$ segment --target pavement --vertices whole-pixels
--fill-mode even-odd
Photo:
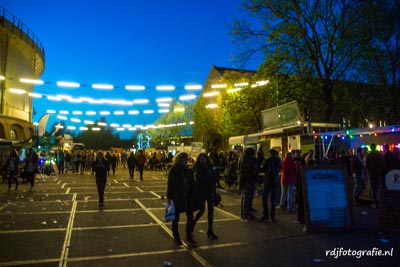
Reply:
[[[19,189],[7,193],[8,185],[4,184],[0,185],[0,266],[142,266],[297,266],[400,266],[400,230],[380,227],[378,217],[378,211],[366,205],[352,206],[354,228],[350,231],[311,234],[303,230],[303,225],[294,223],[295,215],[282,210],[277,210],[277,224],[266,224],[256,221],[242,221],[240,217],[240,196],[235,189],[218,190],[222,197],[222,205],[215,209],[214,231],[218,236],[218,240],[207,240],[207,214],[205,213],[195,229],[194,238],[197,242],[195,246],[184,243],[184,247],[174,246],[171,229],[171,223],[165,223],[163,218],[164,214],[167,179],[165,172],[157,171],[145,171],[144,181],[139,182],[136,171],[134,181],[129,180],[128,171],[121,168],[114,175],[109,175],[105,196],[105,207],[99,210],[94,176],[89,173],[83,175],[71,173],[51,176],[38,175],[34,189],[31,193],[28,184],[20,184]],[[255,196],[254,207],[259,211],[254,214],[261,216],[261,193]],[[186,215],[182,215],[179,230],[184,238]],[[391,255],[378,256],[379,250],[391,252]],[[343,256],[347,252],[353,256]]]

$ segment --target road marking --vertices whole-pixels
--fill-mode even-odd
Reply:
[[[137,186],[135,188],[140,192],[144,192],[142,189]]]
[[[140,252],[136,253],[118,254],[114,255],[98,256],[82,257],[70,258],[69,257],[68,262],[81,261],[91,260],[106,259],[117,258],[132,257],[139,256],[156,255],[173,253],[180,252],[185,252],[184,248],[179,250],[168,250],[158,251]]]
[[[53,263],[59,262],[60,259],[56,258],[58,259],[46,259],[30,260],[20,261],[4,262],[0,263],[0,266],[11,266],[28,265],[32,264],[49,263]]]
[[[65,228],[49,228],[47,229],[40,229],[22,230],[16,230],[0,231],[0,234],[6,234],[23,233],[27,233],[44,232],[49,232],[60,231],[64,231],[67,229]]]
[[[233,242],[233,243],[215,244],[213,245],[199,246],[195,249],[204,250],[205,250],[213,248],[223,248],[237,246],[241,246],[245,245],[245,246],[249,245],[249,243],[243,242]]]
[[[153,191],[150,191],[150,193],[158,198],[160,198],[162,197]]]
[[[66,188],[64,187],[68,184],[67,183],[63,183],[65,184],[62,184],[61,188]]]
[[[71,189],[72,188],[68,188],[65,193],[65,194],[69,194],[69,193]]]
[[[128,188],[131,187],[126,183],[124,181],[123,185]]]
[[[114,181],[114,183],[118,184],[119,183],[117,179],[112,180]]]
[[[138,224],[134,225],[127,225],[109,226],[104,226],[86,227],[81,227],[73,228],[74,231],[79,230],[77,231],[86,230],[95,230],[108,229],[112,229],[129,228],[134,228],[151,227],[158,227],[158,225],[156,224]]]
[[[145,212],[162,227],[167,234],[173,238],[173,236],[172,232],[169,228],[169,227],[164,224],[158,217],[142,204],[140,200],[136,199],[134,199],[137,204],[141,207],[142,207]],[[191,249],[186,242],[182,242],[184,243],[184,247],[190,255],[198,261],[202,266],[211,267],[212,265],[210,264],[202,257],[196,252]]]
[[[241,217],[234,214],[226,211],[220,208],[216,207],[213,208],[225,214],[234,218],[235,219],[239,219],[237,220],[241,219]]]
[[[7,204],[9,203],[5,204],[0,207],[0,212],[2,210],[10,204]]]
[[[77,204],[78,203],[76,200],[77,193],[74,193],[72,205],[71,212],[68,224],[65,238],[63,246],[62,251],[60,258],[59,267],[66,267],[66,261],[68,257],[68,249],[69,251],[68,245],[70,244],[73,225],[75,215]]]

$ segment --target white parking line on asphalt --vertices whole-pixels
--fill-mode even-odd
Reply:
[[[59,267],[65,267],[67,263],[68,253],[71,237],[73,226],[75,215],[77,204],[76,198],[77,194],[78,193],[74,193],[71,211],[70,217],[68,223],[65,239],[63,245],[62,252],[60,258]]]
[[[137,186],[135,188],[140,192],[144,192],[142,189]]]
[[[7,204],[2,205],[0,208],[0,212],[2,210],[7,206],[9,205]]]
[[[92,260],[107,259],[111,259],[127,257],[143,256],[154,255],[166,254],[180,252],[185,252],[184,248],[179,250],[170,250],[156,251],[142,252],[134,253],[120,254],[114,255],[98,256],[82,257],[70,258],[66,261],[71,262],[79,261]]]
[[[26,265],[35,264],[39,264],[44,263],[42,264],[49,263],[58,263],[60,259],[58,258],[54,259],[46,259],[30,260],[20,261],[4,262],[0,263],[0,266],[15,266]]]
[[[223,213],[233,218],[238,220],[242,218],[241,217],[234,214],[226,211],[220,208],[216,207],[213,208],[216,209],[222,213]]]
[[[158,198],[161,198],[161,196],[152,191],[150,191],[150,193]]]
[[[145,212],[162,227],[163,230],[167,232],[167,234],[173,238],[172,231],[153,213],[147,208],[146,208],[140,200],[136,199],[134,199],[137,204],[141,207],[142,207]],[[212,265],[210,264],[202,257],[197,253],[194,251],[184,242],[185,248],[190,255],[194,258],[203,266],[207,267],[211,267]]]

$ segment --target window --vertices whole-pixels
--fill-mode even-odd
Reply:
[[[17,133],[16,131],[12,129],[10,132],[10,139],[13,140],[17,140],[17,136],[18,138]]]

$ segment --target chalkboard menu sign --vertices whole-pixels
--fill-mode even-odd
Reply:
[[[303,170],[303,185],[304,201],[306,221],[306,226],[307,232],[313,232],[336,231],[349,230],[352,226],[352,212],[349,198],[346,172],[344,168],[332,167],[305,167]]]

